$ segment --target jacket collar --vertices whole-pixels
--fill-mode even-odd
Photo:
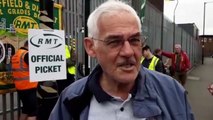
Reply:
[[[94,95],[96,99],[99,103],[102,102],[109,101],[113,98],[103,90],[100,85],[100,77],[103,71],[102,70],[100,66],[101,65],[97,65],[96,67],[88,78],[88,88],[93,95]]]
[[[162,111],[158,105],[157,95],[156,91],[155,91],[152,83],[151,82],[149,74],[147,69],[143,67],[142,67],[140,72],[139,74],[139,78],[137,86],[137,91],[136,95],[133,100],[133,112],[134,116],[136,116],[140,118],[154,118],[152,117],[156,116],[160,115]]]
[[[161,114],[161,110],[157,104],[157,95],[153,88],[151,83],[148,79],[147,69],[142,67],[136,80],[136,81],[133,91],[132,89],[133,101],[133,113],[136,117],[143,118],[148,118],[159,115]],[[86,84],[84,90],[80,95],[75,97],[70,100],[66,99],[64,103],[65,103],[71,114],[75,119],[79,119],[81,113],[90,103],[90,101],[93,95],[94,95],[98,102],[102,102],[109,101],[113,98],[105,92],[101,87],[99,83],[99,79],[102,72],[100,65],[97,65],[96,67],[87,79],[87,83]]]
[[[102,73],[103,72],[101,67],[99,66],[101,65],[97,65],[95,69],[93,71],[95,72],[91,73],[91,74],[88,78],[88,89],[92,92],[96,99],[99,103],[112,100],[114,98],[108,94],[101,88],[100,84],[99,80],[100,82],[100,76]],[[136,94],[137,90],[137,84],[139,79],[137,78],[135,83],[136,83],[131,92],[131,93],[133,96],[133,98]]]

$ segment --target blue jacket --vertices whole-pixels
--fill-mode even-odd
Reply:
[[[134,116],[140,118],[147,118],[147,120],[194,120],[194,117],[191,111],[190,105],[188,103],[185,89],[175,80],[168,76],[155,71],[151,71],[143,67],[142,67],[136,80],[135,89],[133,92],[132,104],[133,112]],[[75,82],[68,87],[63,91],[50,115],[49,120],[87,120],[88,118],[89,109],[90,101],[93,95],[100,100],[97,101],[102,102],[107,101],[109,97],[105,94],[97,94],[98,90],[104,92],[99,85],[98,87],[98,82],[94,81],[98,80],[102,72],[102,68],[98,65],[89,76],[81,79]]]

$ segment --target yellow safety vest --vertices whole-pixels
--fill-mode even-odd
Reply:
[[[154,70],[155,72],[155,66],[156,66],[158,61],[160,61],[158,60],[160,59],[155,56],[153,56],[151,63],[149,65],[148,69],[150,70]],[[145,58],[143,56],[141,59],[141,64],[143,62]]]
[[[76,70],[75,66],[71,66],[67,68],[69,73],[70,74],[75,75],[77,73],[75,72]],[[68,46],[66,45],[65,44],[65,48],[66,56],[65,54],[66,58],[66,59],[70,59],[71,57],[70,51]]]

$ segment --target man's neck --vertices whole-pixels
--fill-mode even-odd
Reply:
[[[103,78],[100,80],[100,84],[103,90],[107,93],[112,96],[120,97],[124,100],[126,100],[127,99],[129,94],[132,89],[132,88],[134,85],[134,83],[119,83],[114,80],[108,80]]]

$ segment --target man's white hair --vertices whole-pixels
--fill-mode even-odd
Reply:
[[[175,48],[181,48],[181,44],[175,44]]]
[[[102,15],[106,13],[110,13],[124,11],[129,13],[133,15],[136,19],[138,23],[139,30],[141,33],[141,23],[139,18],[136,12],[132,7],[125,3],[120,1],[114,0],[110,0],[106,1],[106,2],[102,4],[91,13],[89,17],[87,22],[88,30],[88,35],[89,37],[93,37],[95,36],[96,38],[99,33],[99,29],[97,24],[100,17]]]

